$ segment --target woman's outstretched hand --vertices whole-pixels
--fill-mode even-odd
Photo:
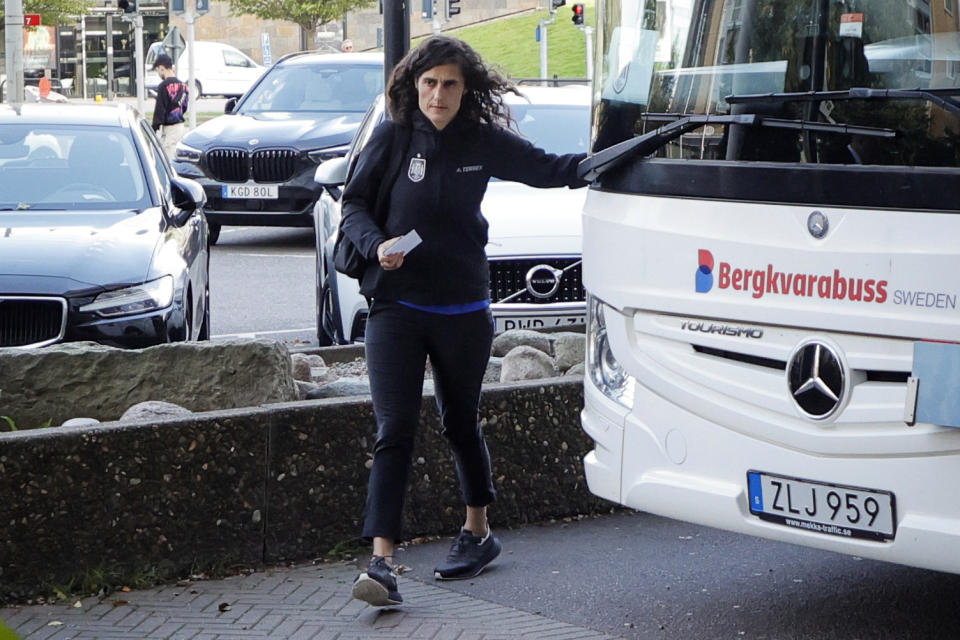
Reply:
[[[404,258],[404,253],[400,252],[388,255],[385,255],[385,251],[401,238],[398,236],[387,240],[380,244],[377,250],[380,266],[385,270],[396,270],[402,266]]]

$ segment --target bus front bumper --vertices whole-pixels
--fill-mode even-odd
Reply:
[[[632,411],[608,399],[585,377],[585,404],[581,416],[582,427],[596,445],[583,459],[589,490],[597,496],[649,513],[746,534],[883,561],[960,574],[960,506],[954,481],[960,469],[960,452],[902,456],[834,456],[798,451],[732,431],[667,401],[638,383]],[[874,540],[818,532],[763,520],[750,512],[747,473],[752,470],[843,486],[863,487],[893,493],[895,529],[892,539]]]

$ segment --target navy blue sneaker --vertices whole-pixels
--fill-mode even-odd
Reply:
[[[488,534],[482,538],[463,528],[452,545],[444,563],[435,568],[435,579],[442,580],[455,580],[472,578],[482,572],[484,568],[500,554],[502,546],[498,539],[494,537],[488,526]]]
[[[373,606],[383,606],[398,605],[403,603],[403,599],[397,589],[397,573],[382,556],[374,556],[369,563],[367,571],[359,574],[353,585],[352,592],[352,597],[363,601]]]

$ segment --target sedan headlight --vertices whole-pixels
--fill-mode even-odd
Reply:
[[[181,142],[176,145],[174,162],[184,162],[194,164],[199,164],[202,156],[202,151],[189,146]]]
[[[606,396],[627,408],[632,408],[633,404],[634,380],[616,359],[609,345],[606,321],[603,313],[614,310],[597,298],[588,295],[587,312],[587,350],[586,367],[592,383]]]
[[[349,148],[349,144],[332,147],[329,147],[306,152],[310,159],[318,164],[330,159],[345,156]]]
[[[81,312],[95,312],[102,317],[111,317],[136,314],[165,308],[172,303],[174,292],[174,282],[172,276],[168,275],[155,280],[139,285],[106,292],[99,295],[90,303],[79,308]]]

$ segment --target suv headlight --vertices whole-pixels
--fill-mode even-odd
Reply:
[[[318,164],[330,159],[345,156],[349,148],[349,144],[331,147],[308,151],[307,154],[310,159]]]
[[[111,317],[136,314],[165,308],[172,303],[174,292],[174,282],[171,274],[155,280],[136,286],[105,292],[97,296],[92,302],[80,307],[81,312],[95,312],[102,317]]]
[[[616,312],[598,298],[588,295],[587,304],[587,343],[586,366],[589,377],[595,386],[606,396],[627,408],[632,408],[635,381],[616,359],[610,347],[607,332],[605,312]]]
[[[202,151],[184,144],[181,142],[176,145],[174,162],[184,162],[194,164],[199,164],[202,156]]]

